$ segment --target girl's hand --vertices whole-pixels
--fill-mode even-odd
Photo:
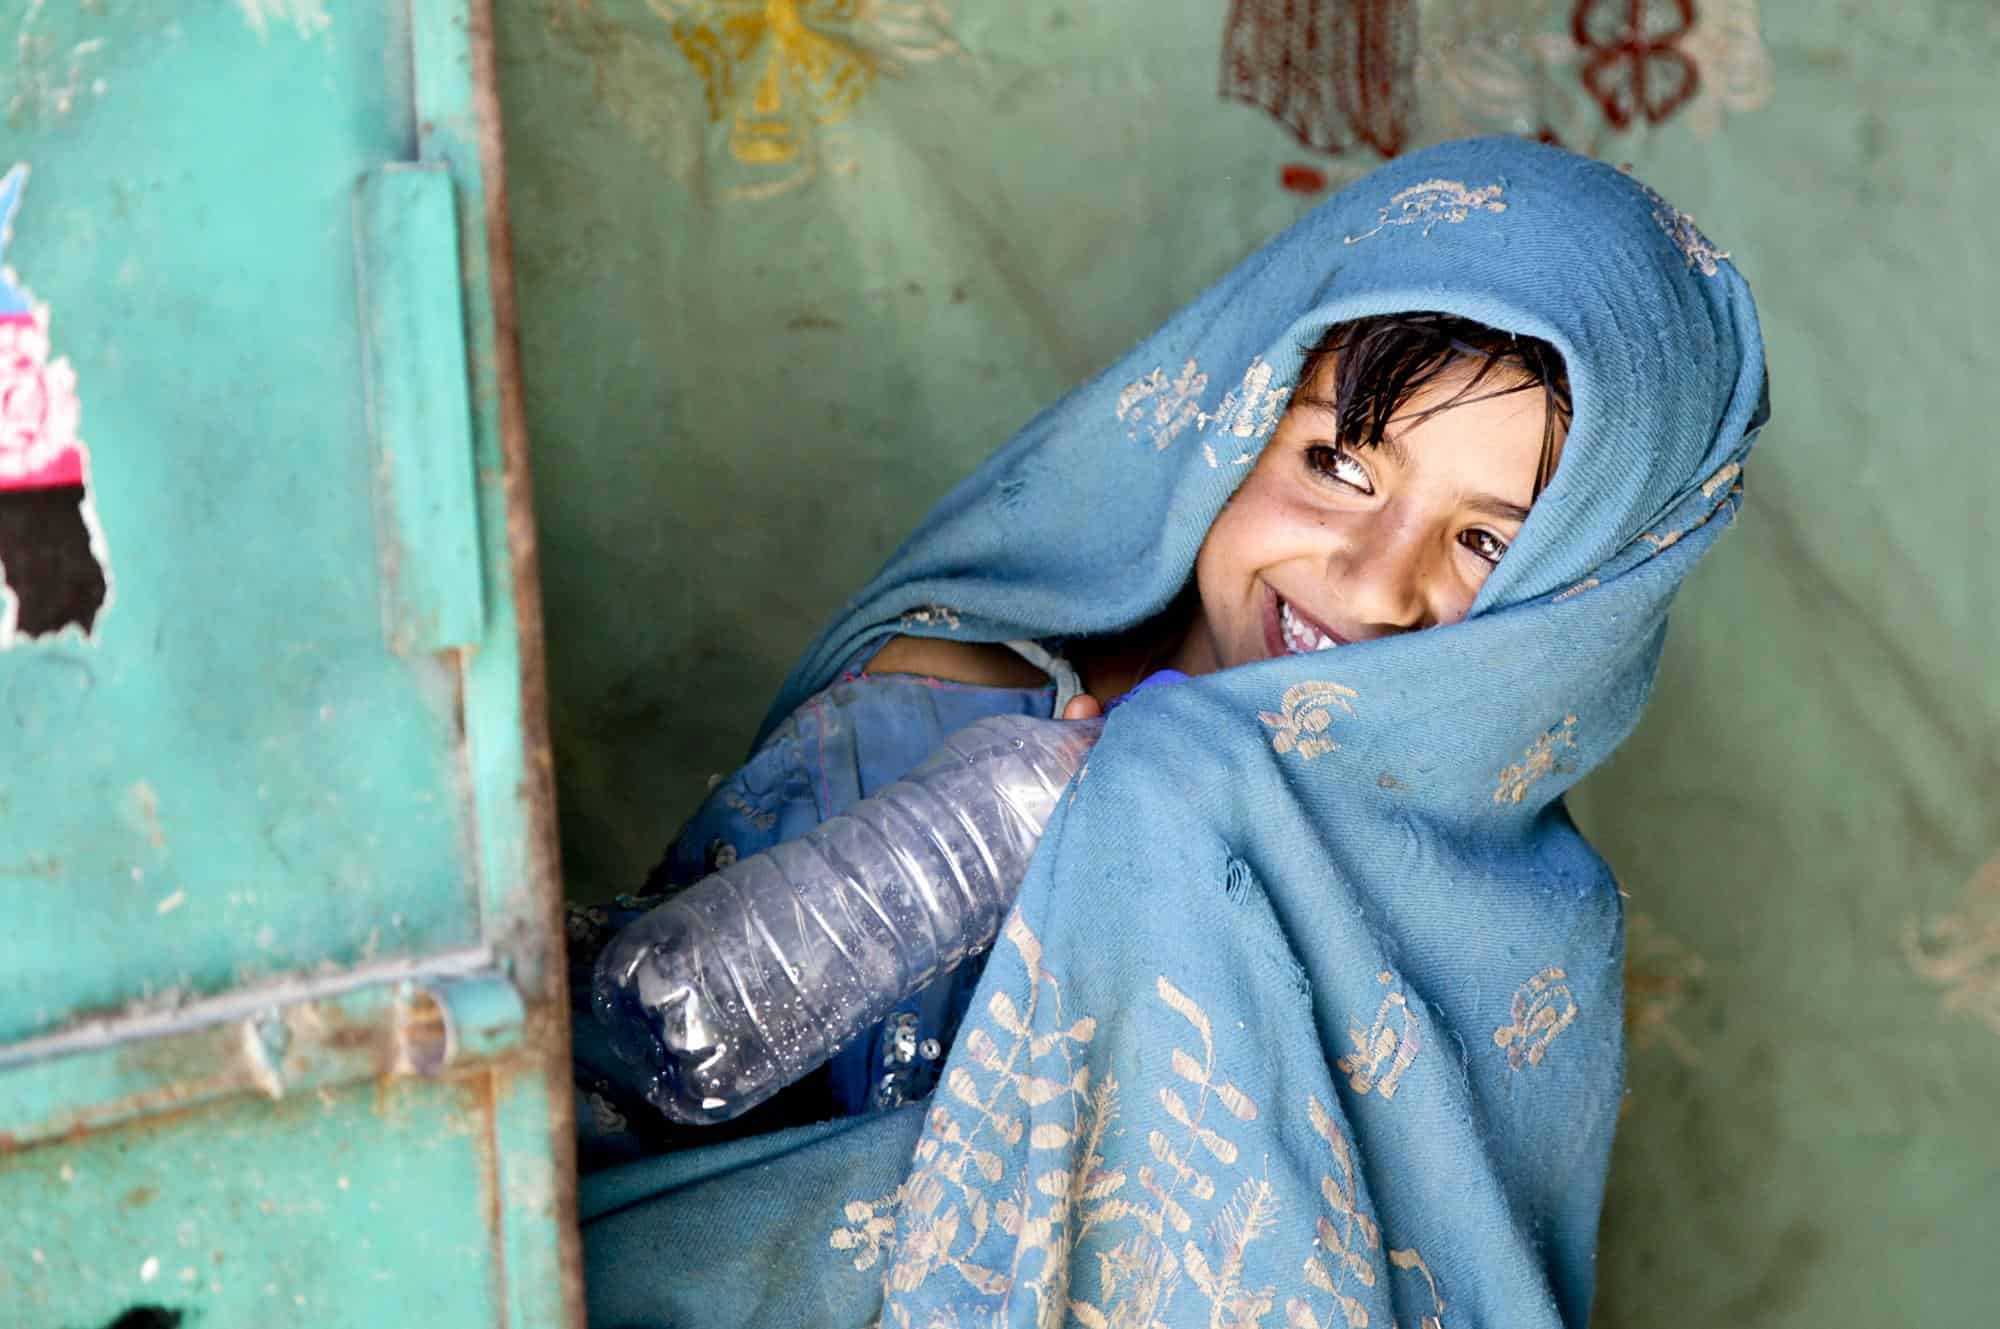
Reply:
[[[1103,714],[1103,707],[1095,697],[1087,693],[1083,693],[1071,700],[1066,706],[1060,718],[1064,720],[1080,720],[1096,718]]]

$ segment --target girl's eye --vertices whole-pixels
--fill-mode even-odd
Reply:
[[[1461,534],[1460,541],[1478,557],[1492,564],[1497,564],[1509,548],[1505,541],[1483,529],[1474,529]]]
[[[1371,495],[1375,492],[1367,470],[1345,449],[1337,445],[1312,444],[1305,451],[1306,463],[1315,474],[1351,488],[1365,495]]]

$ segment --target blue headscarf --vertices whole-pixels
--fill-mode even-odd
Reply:
[[[1628,175],[1597,162],[1512,138],[1453,142],[1389,162],[1268,244],[1110,369],[1042,414],[944,501],[792,673],[771,714],[781,719],[872,640],[900,631],[982,640],[1085,635],[1131,626],[1162,610],[1187,581],[1204,535],[1269,438],[1309,346],[1332,324],[1378,314],[1436,310],[1549,341],[1563,354],[1576,410],[1559,469],[1463,623],[1233,669],[1138,694],[1118,711],[1050,827],[931,1101],[900,1113],[727,1147],[604,1178],[585,1194],[599,1327],[670,1321],[602,1282],[637,1277],[696,1323],[982,1324],[1582,1327],[1588,1321],[1595,1236],[1622,1081],[1622,916],[1613,876],[1568,820],[1560,795],[1630,733],[1655,673],[1673,591],[1736,512],[1748,446],[1768,413],[1762,344],[1748,286],[1690,219]]]

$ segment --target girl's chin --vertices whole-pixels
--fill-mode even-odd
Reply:
[[[1170,653],[1166,659],[1160,662],[1160,667],[1170,668],[1192,677],[1215,672],[1228,666],[1228,662],[1198,623],[1187,634],[1177,649]]]

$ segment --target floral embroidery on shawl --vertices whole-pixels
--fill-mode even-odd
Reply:
[[[1560,768],[1562,751],[1576,748],[1575,735],[1577,715],[1569,714],[1561,722],[1533,741],[1520,762],[1510,765],[1503,770],[1493,796],[1494,803],[1517,804],[1522,801],[1530,787],[1544,776]]]
[[[1374,1256],[1384,1245],[1379,1225],[1359,1200],[1355,1153],[1346,1135],[1316,1096],[1308,1095],[1308,1109],[1313,1128],[1327,1145],[1340,1174],[1322,1174],[1319,1190],[1328,1213],[1317,1216],[1315,1249],[1305,1257],[1301,1271],[1309,1285],[1333,1298],[1326,1318],[1322,1320],[1307,1297],[1287,1298],[1286,1323],[1289,1329],[1365,1329],[1370,1323],[1369,1311],[1349,1289],[1374,1287],[1378,1279]],[[1434,1313],[1421,1316],[1419,1329],[1443,1329],[1442,1314],[1446,1307],[1436,1280],[1416,1249],[1388,1249],[1387,1263],[1395,1269],[1422,1272]]]
[[[905,612],[901,617],[901,625],[905,628],[925,626],[941,626],[956,633],[961,627],[961,617],[952,609],[939,605],[931,605]]]
[[[1143,436],[1162,452],[1190,427],[1197,433],[1213,432],[1215,438],[1259,439],[1274,429],[1292,389],[1289,383],[1274,382],[1275,369],[1260,357],[1253,357],[1238,386],[1229,390],[1213,413],[1204,410],[1200,402],[1209,385],[1209,376],[1190,358],[1172,380],[1161,367],[1124,387],[1116,401],[1116,417],[1128,425],[1128,436],[1137,441]],[[1212,441],[1203,441],[1203,456],[1212,469],[1222,464]],[[1254,461],[1254,453],[1240,448],[1230,464],[1243,465]]]
[[[1204,418],[1199,401],[1208,384],[1208,376],[1201,372],[1196,361],[1190,358],[1174,379],[1169,380],[1161,367],[1125,387],[1120,393],[1116,406],[1117,419],[1128,422],[1129,437],[1139,440],[1143,427],[1156,450],[1164,450],[1190,425],[1199,428]]]
[[[1475,188],[1456,181],[1435,179],[1420,182],[1394,194],[1389,203],[1380,209],[1378,226],[1362,234],[1346,237],[1345,243],[1352,244],[1370,238],[1389,226],[1422,225],[1422,235],[1428,236],[1438,223],[1460,224],[1477,211],[1500,213],[1507,209],[1501,198],[1504,187],[1498,183]]]
[[[1552,1042],[1577,1019],[1580,1012],[1566,978],[1566,970],[1549,966],[1531,977],[1514,993],[1510,1023],[1498,1027],[1493,1036],[1495,1045],[1507,1052],[1510,1067],[1515,1070],[1541,1065]]]
[[[1726,490],[1721,500],[1702,512],[1686,526],[1670,529],[1663,533],[1645,532],[1638,537],[1652,546],[1655,554],[1676,544],[1681,538],[1706,524],[1717,512],[1727,510],[1732,521],[1743,490],[1741,479],[1742,470],[1740,464],[1730,461],[1722,466],[1700,486],[1704,499],[1715,500],[1717,492]]]
[[[1384,995],[1372,1025],[1365,1031],[1358,1025],[1350,1025],[1349,1033],[1355,1052],[1337,1059],[1338,1070],[1350,1076],[1350,1087],[1360,1096],[1376,1090],[1385,1100],[1393,1098],[1405,1073],[1422,1048],[1421,1025],[1402,991],[1392,990]],[[1395,975],[1386,971],[1377,977],[1384,986],[1393,984]]]
[[[1260,357],[1254,357],[1240,384],[1226,395],[1214,415],[1206,418],[1203,425],[1216,424],[1215,436],[1247,440],[1264,438],[1275,428],[1290,395],[1291,384],[1273,382],[1275,370]],[[1219,467],[1219,459],[1211,443],[1204,442],[1204,455],[1210,468]],[[1242,450],[1230,460],[1233,466],[1254,462],[1254,453]]]
[[[1350,700],[1359,698],[1353,689],[1328,681],[1309,680],[1287,689],[1278,712],[1259,711],[1259,721],[1275,732],[1271,742],[1274,751],[1281,755],[1295,751],[1306,761],[1338,750],[1339,744],[1328,735],[1337,710],[1349,716],[1356,715]]]
[[[939,1277],[953,1277],[984,1302],[994,1324],[1004,1323],[1015,1296],[1033,1296],[1037,1325],[1077,1323],[1091,1329],[1159,1324],[1176,1296],[1190,1287],[1207,1303],[1211,1325],[1258,1326],[1272,1312],[1279,1290],[1250,1282],[1245,1252],[1279,1231],[1279,1198],[1267,1175],[1250,1172],[1229,1127],[1258,1119],[1260,1106],[1221,1072],[1214,1025],[1204,1006],[1162,974],[1153,995],[1186,1026],[1168,1050],[1171,1077],[1138,1101],[1158,1110],[1144,1136],[1151,1164],[1107,1166],[1104,1147],[1124,1113],[1116,1077],[1094,1075],[1088,1058],[1097,1022],[1063,1012],[1061,982],[1041,966],[1041,943],[1016,912],[1002,930],[1028,973],[1025,1005],[997,990],[963,1040],[968,1062],[950,1071],[904,1183],[881,1198],[850,1200],[828,1239],[860,1272],[883,1266],[884,1324],[916,1327],[908,1309],[895,1300]],[[1434,1311],[1419,1324],[1442,1329],[1443,1298],[1417,1251],[1390,1249],[1360,1196],[1356,1153],[1341,1126],[1315,1095],[1308,1110],[1337,1167],[1319,1181],[1327,1212],[1317,1217],[1302,1268],[1305,1281],[1334,1299],[1323,1320],[1304,1296],[1288,1299],[1287,1325],[1358,1329],[1370,1320],[1356,1290],[1375,1287],[1392,1269],[1422,1273]],[[1071,1263],[1079,1243],[1100,1228],[1095,1298],[1071,1289]],[[1029,1109],[1057,1109],[1029,1130]]]
[[[1698,270],[1705,276],[1713,277],[1719,273],[1719,261],[1730,258],[1729,252],[1717,246],[1704,235],[1691,215],[1676,208],[1652,188],[1634,180],[1653,205],[1653,220],[1683,254],[1689,269]]]

